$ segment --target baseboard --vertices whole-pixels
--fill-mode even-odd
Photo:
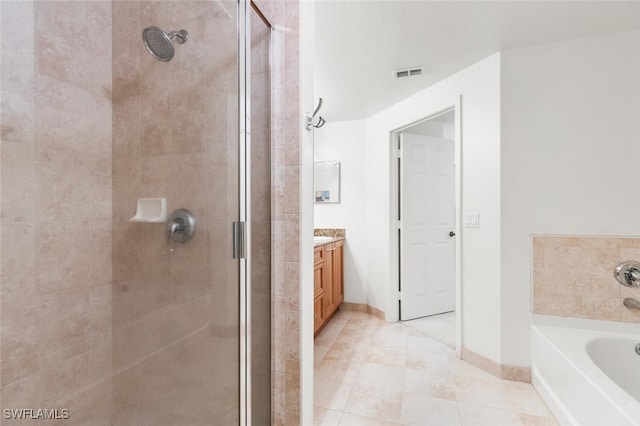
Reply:
[[[496,362],[463,347],[462,350],[462,359],[467,362],[501,379],[522,382],[531,383],[531,370],[529,367],[525,367],[500,364]]]
[[[340,307],[340,309],[351,311],[354,311],[367,313],[381,320],[385,320],[384,312],[378,309],[367,304],[361,303],[357,303],[343,302]]]

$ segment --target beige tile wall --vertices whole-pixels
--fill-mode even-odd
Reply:
[[[144,392],[122,392],[141,374],[158,365],[170,369],[177,347],[194,346],[210,335],[224,340],[226,348],[238,347],[233,340],[237,333],[237,286],[228,286],[237,273],[237,264],[229,258],[228,218],[237,216],[237,172],[236,147],[229,142],[237,140],[237,60],[233,43],[236,37],[235,2],[148,2],[2,1],[2,56],[0,128],[1,174],[1,286],[0,290],[2,407],[65,407],[73,410],[76,424],[100,418],[106,422],[143,412],[131,402],[137,394],[144,394],[144,402],[161,403],[164,395],[156,382],[145,383]],[[297,2],[265,2],[265,12],[278,27],[273,39],[272,217],[273,281],[273,412],[275,424],[299,424],[299,358],[298,241],[299,228],[298,7]],[[169,248],[161,225],[129,223],[137,197],[166,196],[169,210],[186,206],[198,216],[199,231],[191,244]],[[146,25],[156,25],[166,30],[186,28],[193,37],[176,48],[176,59],[162,67],[144,51],[138,34]],[[231,352],[224,356],[225,377],[238,377],[229,373]],[[200,397],[221,391],[194,387]],[[238,385],[232,380],[224,380],[227,387]],[[205,349],[204,362],[211,360]]]
[[[628,288],[619,284],[612,275],[615,267],[621,260],[640,260],[640,238],[575,236],[533,236],[533,286],[532,313],[626,322],[640,323],[640,312],[630,310],[622,305],[623,298],[630,297],[640,299],[640,288]]]
[[[299,295],[299,247],[300,205],[299,194],[300,190],[299,173],[300,168],[299,131],[299,41],[298,37],[299,19],[299,1],[260,0],[256,2],[260,9],[275,28],[272,38],[272,173],[272,251],[273,255],[272,266],[272,361],[273,365],[272,388],[272,425],[295,425],[300,423],[300,386],[299,331],[300,308]]]
[[[238,392],[238,381],[227,381],[223,387],[215,376],[208,382],[185,385],[179,399],[165,401],[166,388],[149,386],[147,373],[164,381],[162,370],[178,370],[179,354],[191,346],[203,347],[203,369],[212,368],[211,360],[218,356],[216,345],[207,344],[208,337],[221,338],[237,348],[238,324],[238,262],[230,257],[230,223],[238,218],[238,142],[237,23],[235,2],[205,1],[159,1],[114,2],[113,57],[114,88],[113,105],[114,116],[113,159],[114,276],[113,295],[114,326],[113,333],[114,367],[117,371],[117,391],[131,396],[128,401],[119,400],[134,411],[141,411],[140,405],[173,415],[188,415],[180,409],[180,400],[198,400],[200,395],[220,392],[232,395]],[[193,239],[186,244],[168,243],[163,224],[127,222],[135,211],[136,199],[146,197],[166,197],[168,213],[181,207],[190,210],[196,218],[197,228]],[[176,56],[169,62],[158,61],[146,52],[140,38],[141,31],[152,24],[166,31],[186,29],[190,37],[185,44],[174,43]],[[227,363],[227,374],[238,376],[238,353],[234,363]],[[214,410],[198,421],[212,422],[220,413]],[[134,391],[141,387],[146,390],[143,396]]]
[[[111,205],[112,162],[111,141],[111,2],[61,2],[4,1],[0,4],[2,17],[1,52],[2,56],[0,138],[2,180],[0,213],[2,223],[0,297],[1,313],[2,407],[65,408],[78,412],[97,407],[111,390],[112,356],[111,321],[112,238]]]
[[[252,423],[257,424],[271,424],[271,384],[272,374],[271,351],[271,258],[271,221],[272,193],[271,170],[271,75],[270,58],[271,31],[256,11],[251,12],[251,68],[250,73],[251,99],[251,261],[251,318],[252,352],[251,364],[252,382],[251,386],[252,396]]]

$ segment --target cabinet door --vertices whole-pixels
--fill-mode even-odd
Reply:
[[[322,246],[314,248],[314,265],[325,262],[324,261],[324,259],[326,254],[325,250],[325,246]]]
[[[323,303],[323,296],[319,296],[314,299],[314,336],[316,335],[319,329],[323,324],[325,318],[324,314]]]
[[[336,309],[341,304],[344,298],[344,283],[343,276],[344,278],[343,257],[343,241],[339,241],[335,243],[335,250],[331,252],[333,273],[332,281],[333,299]]]
[[[326,254],[324,264],[324,290],[325,288],[323,306],[325,318],[328,318],[331,313],[335,310],[336,306],[334,298],[333,283],[333,254],[335,250],[335,244],[326,244]]]
[[[325,278],[324,267],[324,263],[314,265],[314,297],[321,296],[325,288],[324,283]]]

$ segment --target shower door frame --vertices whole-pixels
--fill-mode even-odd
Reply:
[[[239,333],[240,411],[240,425],[247,426],[252,425],[252,361],[251,294],[252,285],[251,278],[251,222],[252,218],[251,205],[251,72],[251,10],[255,11],[270,30],[269,55],[269,68],[272,63],[273,27],[259,8],[252,0],[238,0],[238,37],[239,49],[238,53],[239,85],[239,206],[239,222],[244,224],[243,249],[245,255],[239,257],[239,266],[240,270],[239,279]],[[270,71],[270,90],[272,90],[273,75]],[[272,138],[270,133],[269,142],[269,150],[271,148]],[[272,124],[272,108],[269,119]]]
[[[250,215],[250,191],[248,186],[250,182],[250,112],[250,47],[250,0],[238,0],[238,40],[239,50],[238,54],[239,64],[239,152],[239,220],[245,227],[243,247],[246,255],[239,258],[240,277],[239,288],[239,337],[240,407],[240,425],[251,425],[251,363],[250,290],[251,286],[250,277],[251,242]]]
[[[251,336],[250,319],[250,252],[251,243],[250,238],[250,192],[248,186],[250,179],[250,169],[249,165],[250,155],[249,147],[250,137],[250,83],[249,75],[250,69],[250,51],[249,47],[250,19],[250,0],[238,0],[238,71],[239,106],[238,110],[239,140],[238,154],[239,158],[239,222],[245,226],[243,246],[245,251],[245,256],[239,256],[239,391],[240,425],[251,425],[251,352],[250,340]]]

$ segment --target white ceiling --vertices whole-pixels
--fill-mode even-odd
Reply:
[[[351,1],[317,0],[315,8],[315,95],[325,99],[321,115],[329,122],[366,118],[480,60],[500,50],[640,28],[640,1],[482,1],[408,1],[404,0],[382,1]],[[394,80],[391,72],[395,69],[426,65],[426,73],[421,76]]]

